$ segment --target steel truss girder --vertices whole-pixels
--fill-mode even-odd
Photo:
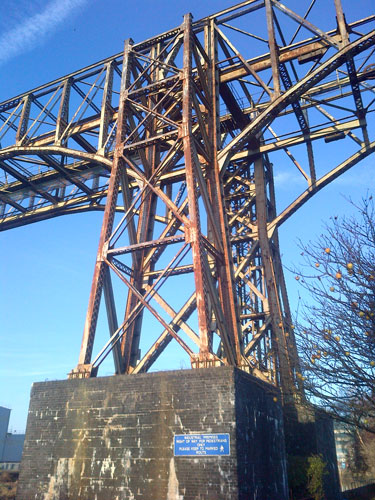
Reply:
[[[0,119],[4,122],[0,129],[0,137],[10,136],[7,144],[21,143],[36,146],[57,146],[61,143],[60,136],[64,142],[74,144],[84,151],[110,158],[113,145],[118,106],[113,97],[113,91],[119,81],[118,75],[121,64],[120,54],[91,66],[0,104]],[[104,210],[104,201],[99,192],[105,191],[108,178],[105,169],[98,169],[96,162],[86,165],[82,183],[82,172],[73,167],[74,175],[67,176],[72,167],[69,163],[71,156],[64,153],[59,161],[60,171],[55,168],[57,162],[43,162],[45,166],[38,168],[38,175],[33,175],[22,163],[26,161],[24,156],[18,167],[32,184],[43,182],[52,187],[58,186],[60,190],[58,200],[49,193],[34,192],[39,186],[33,186],[34,195],[26,188],[26,182],[8,180],[9,176],[4,175],[6,182],[0,189],[0,197],[3,202],[2,210],[4,215],[0,223],[0,228],[5,229],[66,213],[65,200],[70,208],[76,212],[84,210]],[[264,72],[273,65],[269,53],[254,58],[236,62],[220,69],[219,78],[224,90],[226,83],[238,80],[250,73]],[[284,47],[277,47],[279,64],[291,63],[299,58],[320,50],[320,57],[330,45],[324,37],[312,37]],[[342,89],[344,85],[357,87],[356,82],[366,78],[366,71],[363,75],[359,72],[355,81],[351,72],[352,82],[345,78],[332,80],[331,88]],[[144,43],[134,45],[141,52],[161,38],[157,37]],[[230,16],[234,19],[247,13],[241,7],[234,7]],[[357,21],[348,26],[349,31],[371,21],[373,17]],[[326,33],[329,38],[339,45],[341,35],[332,30]],[[223,12],[216,17],[217,25],[227,26],[226,19],[228,15]],[[196,34],[203,30],[205,19],[193,24]],[[68,101],[78,96],[82,101],[77,110]],[[63,130],[64,117],[71,108],[71,119]],[[250,1],[248,11],[259,10],[259,4]],[[164,34],[162,39],[167,41],[175,30]],[[177,51],[181,43],[181,37],[173,49]],[[266,102],[257,105],[258,110],[264,109]],[[222,116],[221,120],[230,123],[230,117]],[[82,196],[87,195],[87,203],[82,203]],[[35,110],[31,118],[30,106],[34,106]],[[88,113],[84,110],[100,111],[100,113]],[[89,138],[88,134],[95,138],[94,144]],[[77,148],[71,147],[73,157]],[[167,82],[174,79],[170,77],[163,79]],[[28,160],[28,165],[39,162]],[[44,130],[48,123],[49,132]],[[74,198],[78,199],[76,203],[71,203]],[[26,129],[20,138],[22,128]],[[12,156],[17,157],[15,150]],[[361,121],[362,129],[365,124]],[[93,193],[88,194],[89,188]]]
[[[278,245],[277,228],[317,191],[375,150],[369,136],[368,119],[375,105],[366,95],[373,93],[370,68],[375,32],[348,34],[339,0],[334,0],[339,27],[326,32],[274,0],[263,2],[250,0],[194,23],[188,14],[181,27],[139,44],[127,41],[123,55],[118,55],[0,104],[1,132],[5,146],[0,152],[5,181],[0,185],[0,201],[5,211],[0,226],[5,229],[67,213],[103,209],[104,217],[79,363],[70,376],[93,376],[106,356],[112,351],[116,373],[140,373],[148,370],[173,340],[189,355],[193,368],[226,364],[237,366],[281,387],[285,396],[303,389]],[[306,180],[306,191],[281,213],[277,214],[272,157],[284,151],[296,172]],[[314,145],[339,138],[352,139],[360,149],[327,173],[315,175]],[[264,32],[257,38],[268,42],[267,52],[249,58],[239,41],[231,38],[231,32],[253,35],[234,25],[235,21],[262,11],[265,15]],[[110,339],[94,358],[93,350],[101,299],[104,294]],[[314,35],[286,44],[280,17],[285,16]],[[118,312],[116,279],[127,292],[125,310]],[[294,150],[306,144],[307,168],[295,157]],[[150,317],[161,331],[147,342]],[[373,17],[351,23],[366,28]],[[286,121],[288,129],[281,137],[276,133]],[[174,282],[182,298],[173,297]],[[359,53],[365,57],[365,64],[355,61]],[[312,60],[312,67],[300,64]]]

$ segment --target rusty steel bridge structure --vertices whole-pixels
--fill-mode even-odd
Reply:
[[[117,374],[146,373],[172,341],[188,354],[193,368],[233,365],[281,388],[284,395],[304,390],[278,243],[278,228],[313,195],[375,150],[373,130],[375,103],[375,15],[347,23],[340,0],[325,1],[332,5],[331,28],[321,28],[311,21],[311,13],[319,7],[319,0],[300,5],[304,12],[296,13],[278,0],[248,0],[195,22],[190,14],[185,15],[181,26],[139,43],[126,40],[123,52],[0,103],[0,228],[4,230],[58,216],[93,210],[104,212],[98,250],[78,364],[69,377],[95,377],[102,362],[111,352]],[[301,178],[306,184],[294,201],[278,213],[276,209],[274,175],[283,154],[295,178]],[[93,350],[101,301],[108,318],[109,342]],[[345,159],[334,165],[321,161],[323,153],[334,146],[345,152]],[[119,311],[117,296],[120,292],[124,307]],[[153,318],[152,329],[144,316]],[[148,348],[140,350],[140,339]]]

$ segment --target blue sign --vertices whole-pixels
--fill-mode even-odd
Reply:
[[[215,456],[230,455],[230,438],[229,434],[186,434],[182,435],[174,435],[174,456]]]

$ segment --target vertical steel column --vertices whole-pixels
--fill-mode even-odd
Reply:
[[[352,92],[358,116],[363,134],[365,144],[369,144],[369,138],[366,120],[366,110],[363,103],[357,72],[354,60],[352,56],[348,53],[347,58],[347,68],[350,81],[352,88]],[[349,37],[344,14],[343,12],[341,0],[334,0],[336,12],[336,16],[338,27],[341,37],[341,47],[347,46],[349,42]]]
[[[101,232],[89,302],[79,358],[79,365],[89,365],[91,360],[93,344],[95,335],[103,286],[105,275],[108,270],[104,259],[113,226],[121,175],[121,168],[123,168],[122,154],[125,129],[125,104],[127,89],[130,78],[130,64],[131,40],[125,42],[119,106],[116,137],[116,144],[114,155],[113,165],[109,182],[108,192]]]
[[[334,0],[336,12],[336,17],[340,34],[342,39],[341,42],[342,46],[346,46],[349,42],[349,38],[345,20],[345,17],[343,12],[341,0]]]
[[[124,369],[125,373],[129,373],[135,367],[138,360],[138,354],[144,310],[142,309],[135,319],[126,330],[121,342],[121,348],[124,361]],[[139,212],[138,224],[135,243],[139,243],[150,241],[152,237],[155,219],[155,209],[157,201],[155,194],[151,191],[145,191],[142,196],[142,200]],[[150,269],[150,263],[147,270],[145,266],[145,250],[140,250],[133,253],[132,276],[130,280],[131,285],[137,289],[142,296],[144,293],[144,272]],[[158,162],[157,146],[153,144],[146,149],[143,156],[143,160],[146,178],[150,178],[157,168]],[[125,313],[125,319],[129,316],[132,310],[139,305],[139,300],[133,292],[129,289]],[[153,119],[152,126],[150,123],[146,132],[146,137],[151,137],[156,133],[155,126],[155,119]],[[156,80],[158,75],[151,75],[152,80]],[[147,100],[152,101],[152,97],[148,96]],[[149,104],[150,109],[153,108],[150,101]]]
[[[135,368],[139,358],[139,347],[143,318],[144,309],[142,307],[136,318],[128,327],[125,332],[121,342],[121,347],[124,363],[124,369],[125,373],[129,373]],[[142,196],[141,206],[140,204],[137,230],[134,236],[132,243],[140,243],[152,240],[153,231],[154,229],[157,198],[152,191],[145,191]],[[145,263],[145,250],[140,250],[132,253],[133,260],[132,271],[132,276],[130,280],[131,285],[143,295],[145,291],[144,272],[152,270],[154,265],[153,261]],[[153,175],[159,163],[160,157],[158,153],[158,145],[152,144],[140,152],[146,177],[149,178]],[[125,319],[129,317],[131,311],[139,305],[140,301],[130,288],[129,289],[125,313]],[[157,132],[156,127],[157,121],[154,117],[148,125],[145,134],[147,139],[153,137]],[[155,82],[159,80],[159,72],[157,68],[150,70],[149,80]],[[157,96],[147,96],[147,105],[150,110],[156,105]],[[153,47],[151,54],[152,58],[157,60],[160,50],[160,43],[157,47]]]
[[[21,146],[24,142],[26,138],[26,132],[27,132],[31,106],[32,100],[32,96],[31,94],[23,98],[23,102],[21,115],[18,127],[15,138],[17,146]]]
[[[273,16],[272,4],[271,0],[265,0],[267,23],[268,34],[270,53],[271,64],[272,68],[273,84],[273,98],[277,98],[280,94],[280,87],[279,64],[278,49],[275,36]]]
[[[182,124],[181,135],[183,140],[183,144],[185,159],[186,181],[188,199],[189,215],[189,226],[185,228],[185,240],[191,244],[192,249],[194,273],[200,342],[200,355],[207,356],[211,350],[210,329],[210,321],[207,300],[207,293],[204,282],[203,244],[202,242],[197,193],[197,184],[194,166],[194,141],[192,129],[192,108],[193,104],[192,97],[193,90],[192,69],[192,32],[191,28],[192,20],[191,14],[186,14],[184,18],[183,28],[184,34],[183,67],[183,91],[182,114]]]
[[[278,382],[282,391],[284,398],[290,396],[294,393],[294,382],[292,370],[292,365],[283,327],[283,320],[277,281],[273,259],[272,251],[267,232],[267,222],[268,220],[267,207],[268,202],[266,194],[266,185],[264,171],[264,164],[261,154],[255,162],[254,169],[254,177],[256,192],[256,212],[259,243],[266,284],[272,327],[272,346],[277,365],[275,367],[278,372],[280,378]]]
[[[67,125],[69,121],[69,105],[70,95],[72,83],[71,79],[67,79],[64,83],[63,90],[62,90],[60,106],[58,115],[56,123],[55,138],[55,145],[61,145],[68,139],[62,140],[62,136]]]
[[[114,66],[113,62],[109,62],[106,67],[106,77],[104,86],[102,103],[100,121],[100,125],[98,141],[98,153],[105,155],[105,148],[108,137],[108,125],[109,125],[112,107],[111,105],[112,101],[113,79]]]
[[[280,292],[281,300],[285,321],[282,326],[282,333],[285,334],[285,329],[288,329],[288,338],[285,338],[290,359],[291,375],[295,385],[298,389],[300,394],[304,394],[304,388],[302,380],[297,375],[297,373],[301,373],[301,369],[294,332],[293,325],[292,316],[290,308],[282,262],[281,262],[278,232],[279,231],[275,230],[272,237],[274,251],[273,256],[273,263],[275,270],[275,274],[277,277],[277,281]],[[272,178],[269,182],[269,194],[272,206],[269,219],[274,219],[276,216],[274,181],[273,172],[271,172]],[[270,167],[272,170],[272,165]]]
[[[217,60],[217,34],[214,20],[210,20],[210,35],[208,51],[210,63],[210,73],[209,78],[211,97],[211,109],[209,115],[208,129],[211,145],[211,164],[208,165],[207,174],[214,215],[216,219],[220,234],[223,250],[223,256],[222,260],[216,259],[218,285],[220,300],[227,326],[229,339],[232,345],[232,349],[235,354],[235,362],[237,366],[241,366],[241,331],[236,293],[233,262],[229,238],[229,230],[225,207],[223,187],[220,177],[219,164],[217,158],[217,153],[220,148],[219,111],[219,77],[216,64]]]

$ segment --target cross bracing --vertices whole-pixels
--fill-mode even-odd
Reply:
[[[0,104],[1,228],[6,229],[56,216],[88,210],[104,210],[104,219],[79,362],[72,375],[94,375],[103,359],[112,352],[116,373],[136,373],[147,371],[173,340],[189,355],[193,367],[232,364],[281,387],[285,393],[302,388],[290,312],[278,246],[277,228],[315,193],[375,150],[373,135],[375,15],[347,23],[339,0],[334,1],[330,28],[319,26],[311,16],[319,1],[301,5],[301,12],[294,12],[277,0],[248,1],[195,22],[188,14],[180,27],[141,43],[126,42],[124,52]],[[277,212],[274,177],[282,153],[287,159],[294,177],[304,179],[305,187],[290,205]],[[94,350],[94,340],[102,296],[109,322],[109,343]],[[125,311],[116,311],[112,280],[120,280],[127,292]],[[339,144],[343,154],[334,165],[322,161],[325,151]],[[151,315],[161,327],[153,337],[145,329],[144,314]],[[140,338],[150,336],[149,348],[140,353]],[[174,297],[173,288],[184,289],[184,299]]]

